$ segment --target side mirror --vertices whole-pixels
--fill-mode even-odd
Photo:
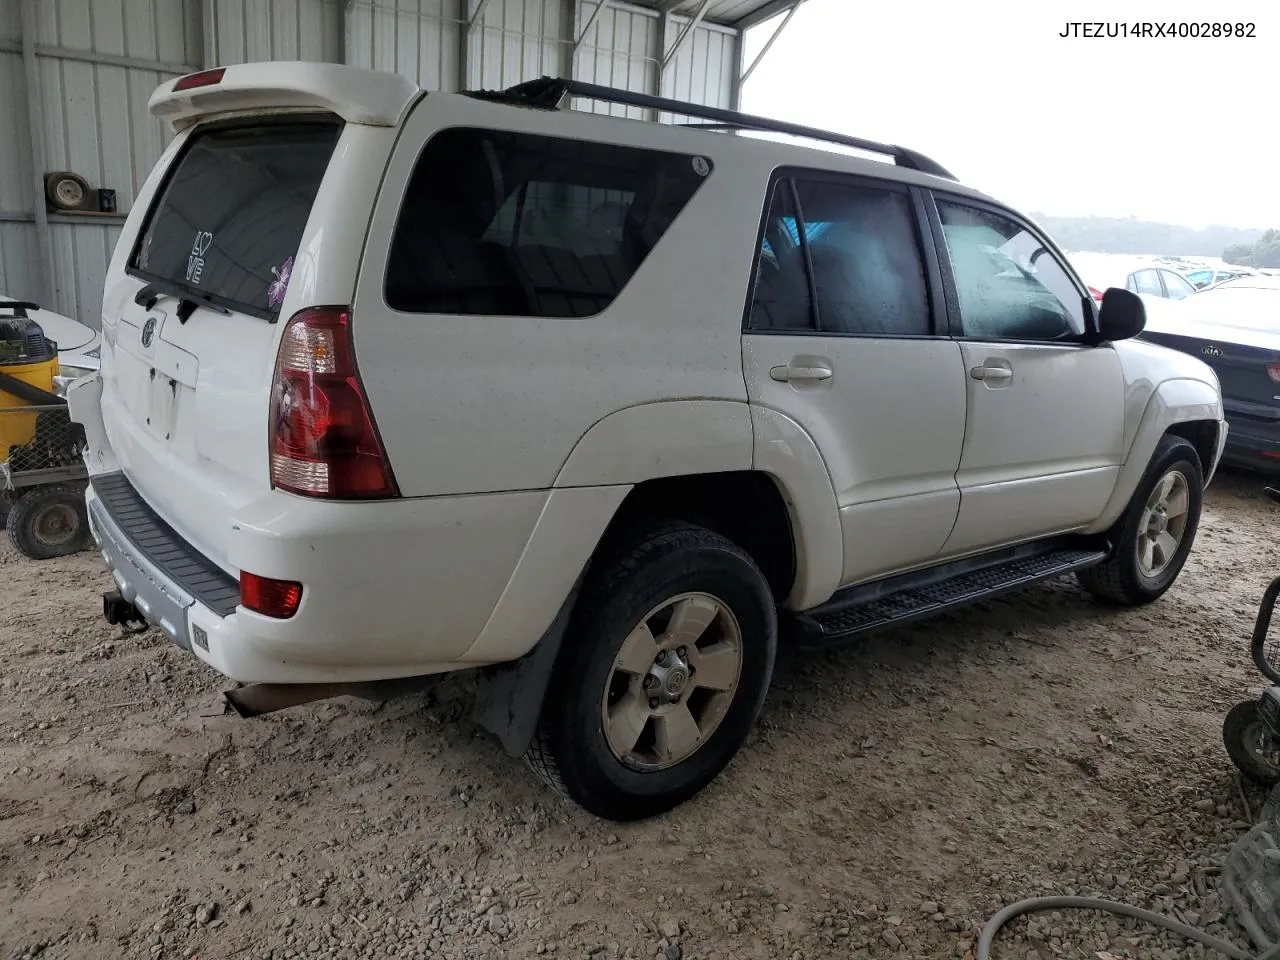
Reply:
[[[1122,288],[1111,287],[1105,291],[1098,315],[1098,338],[1100,342],[1125,340],[1136,336],[1144,330],[1146,321],[1145,305],[1138,295]]]

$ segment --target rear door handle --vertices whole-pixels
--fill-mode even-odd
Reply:
[[[770,371],[771,379],[782,382],[812,382],[830,380],[833,375],[833,369],[824,361],[812,359],[794,360],[788,364],[773,367]]]
[[[991,381],[1007,381],[1012,379],[1014,373],[1011,369],[1004,367],[979,365],[971,368],[970,375],[974,380]]]

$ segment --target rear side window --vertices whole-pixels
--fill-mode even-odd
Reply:
[[[932,332],[925,272],[916,234],[914,213],[907,193],[847,184],[798,180],[796,184],[805,225],[821,327],[824,332],[870,336],[927,336]]]
[[[141,278],[168,281],[206,296],[233,309],[273,320],[284,298],[296,253],[316,196],[340,135],[342,122],[325,118],[275,120],[213,127],[195,133],[179,155],[151,211],[130,265]]]
[[[597,314],[610,305],[682,211],[712,168],[704,157],[534,135],[454,127],[439,133],[426,144],[411,176],[394,232],[384,292],[389,307],[402,312],[511,316],[580,317]]]
[[[862,182],[801,178],[777,181],[766,218],[748,327],[755,331],[810,332],[817,331],[825,334],[876,337],[920,337],[932,335],[928,286],[909,193],[899,188]]]

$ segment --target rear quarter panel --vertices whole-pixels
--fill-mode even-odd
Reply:
[[[690,153],[688,133],[572,112],[517,110],[457,97],[427,95],[407,120],[376,205],[355,297],[353,330],[360,369],[396,478],[405,496],[426,496],[635,482],[645,477],[741,468],[751,462],[751,432],[741,365],[741,323],[761,207],[770,169],[768,161],[740,162],[708,136],[697,149],[712,162],[714,170],[614,302],[599,315],[575,319],[406,313],[390,309],[383,295],[385,268],[405,187],[424,144],[438,130],[452,126],[480,126]],[[665,441],[651,427],[668,420],[667,410],[618,416],[618,412],[662,401],[691,401],[689,416],[707,411],[721,440],[716,452],[631,470],[636,462],[662,455]],[[635,447],[620,463],[617,427],[635,437]],[[694,438],[706,430],[692,425],[673,436],[679,446],[683,432]],[[705,400],[744,405],[736,414]],[[573,450],[586,438],[583,446],[560,477]]]

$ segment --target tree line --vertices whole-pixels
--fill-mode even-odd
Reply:
[[[1280,230],[1268,229],[1253,244],[1239,243],[1228,246],[1222,255],[1223,259],[1229,263],[1265,268],[1280,268]]]
[[[1280,256],[1280,231],[1216,226],[1197,228],[1139,220],[1134,218],[1082,217],[1058,217],[1035,213],[1033,217],[1066,251],[1145,255],[1220,257],[1229,262],[1258,266],[1280,266],[1280,262],[1260,262],[1260,257],[1269,261]]]

